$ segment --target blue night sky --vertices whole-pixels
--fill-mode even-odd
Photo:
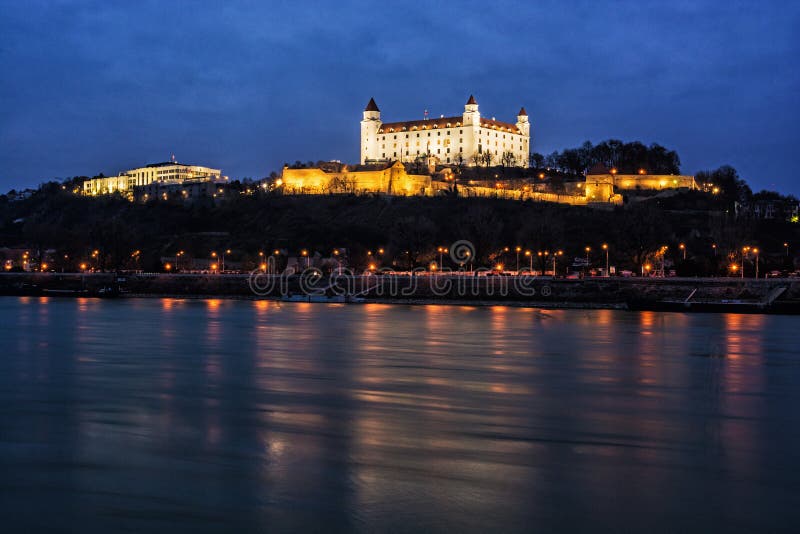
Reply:
[[[0,0],[0,190],[32,186],[46,180],[77,175],[109,174],[175,156],[179,161],[217,167],[233,178],[265,176],[286,162],[326,159],[357,161],[361,111],[373,95],[386,121],[420,118],[426,108],[435,116],[461,113],[467,97],[474,92],[483,115],[511,121],[524,104],[533,121],[533,150],[544,153],[610,138],[660,143],[680,152],[684,174],[731,163],[752,186],[797,194],[798,100],[800,3],[792,1],[537,2],[287,2],[67,1]]]

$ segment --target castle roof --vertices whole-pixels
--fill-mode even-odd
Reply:
[[[469,105],[477,105],[477,101],[475,99],[473,95],[470,95],[469,99],[466,104]]]
[[[376,104],[374,100],[374,98],[371,98],[364,110],[365,111],[371,111],[380,112],[380,111]]]
[[[382,133],[437,129],[457,127],[462,127],[463,116],[454,116],[424,120],[420,120],[384,123],[379,128],[378,133]],[[480,126],[482,127],[504,131],[517,134],[523,133],[513,124],[492,119],[480,118]]]
[[[519,110],[518,116],[526,116],[528,115],[524,107],[521,107],[520,112]]]

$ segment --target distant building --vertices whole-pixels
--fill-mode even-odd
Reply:
[[[643,170],[638,174],[618,174],[615,168],[610,169],[598,162],[586,173],[585,186],[585,196],[589,202],[609,202],[620,190],[652,190],[657,191],[675,189],[697,189],[697,185],[693,176],[677,175],[652,175]]]
[[[118,176],[95,178],[83,182],[83,193],[87,195],[94,195],[109,194],[119,192],[131,194],[134,187],[147,185],[155,182],[164,183],[216,182],[222,179],[221,170],[200,166],[181,164],[174,161],[151,164],[150,165],[122,172]]]
[[[361,130],[360,163],[396,161],[407,162],[420,158],[430,158],[441,164],[460,163],[466,165],[475,165],[490,159],[489,164],[498,164],[502,162],[507,166],[528,167],[530,140],[530,124],[526,110],[521,107],[515,124],[481,117],[475,97],[469,96],[463,115],[397,122],[382,122],[381,113],[374,100],[370,99],[363,113]]]

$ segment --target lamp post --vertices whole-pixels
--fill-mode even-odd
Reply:
[[[442,270],[443,268],[443,254],[446,249],[446,247],[441,247],[441,246],[437,248],[437,252],[439,253],[439,269]]]
[[[179,270],[179,261],[180,257],[184,255],[184,251],[182,250],[176,253],[175,266],[175,272],[178,272]]]
[[[338,266],[338,273],[340,277],[342,273],[342,263],[340,257],[340,253],[338,249],[333,249],[333,253],[336,258],[336,259]]]
[[[685,262],[686,258],[686,247],[684,243],[680,243],[679,246],[679,248],[682,252],[683,259]]]
[[[753,252],[755,255],[755,278],[758,279],[759,275],[759,249],[754,247]]]
[[[532,275],[533,271],[533,256],[531,251],[530,250],[526,250],[524,254],[530,259],[530,264],[529,269]]]
[[[717,246],[714,242],[714,244],[712,244],[713,254],[715,258],[717,255]]]
[[[520,265],[519,266],[520,254],[521,250],[522,250],[520,246],[518,246],[515,248],[516,254],[516,269],[517,273],[519,273],[519,269]]]
[[[610,277],[609,258],[609,249],[608,244],[604,243],[601,248],[605,251],[606,257],[606,277]]]
[[[584,275],[585,277],[588,273],[590,266],[589,258],[589,254],[591,250],[591,246],[586,246],[585,249],[585,254],[586,252],[585,259],[585,266]]]
[[[556,276],[556,260],[557,256],[559,256],[563,255],[563,251],[559,250],[558,252],[554,252],[553,255],[553,278],[557,277]]]
[[[744,276],[744,262],[746,253],[750,250],[750,249],[749,245],[748,247],[743,247],[742,251],[741,268],[741,277],[743,280]]]
[[[309,260],[308,251],[304,249],[301,251],[301,255],[306,259],[306,268],[310,267],[309,266],[310,258]]]
[[[784,242],[783,245],[785,249],[785,253],[788,258],[789,255],[789,244],[788,242]]]
[[[217,271],[218,273],[218,264],[214,261],[217,257],[218,256],[216,252],[212,251],[210,255],[212,259],[209,266],[210,266],[212,272]]]

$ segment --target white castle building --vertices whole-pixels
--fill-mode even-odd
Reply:
[[[402,161],[411,161],[421,157],[431,157],[440,163],[462,163],[467,165],[486,164],[504,164],[511,166],[528,167],[530,140],[530,124],[524,107],[519,110],[516,124],[481,117],[475,97],[469,96],[463,115],[410,121],[383,123],[380,111],[373,98],[366,106],[361,123],[361,136],[360,159],[362,164],[397,160]]]

